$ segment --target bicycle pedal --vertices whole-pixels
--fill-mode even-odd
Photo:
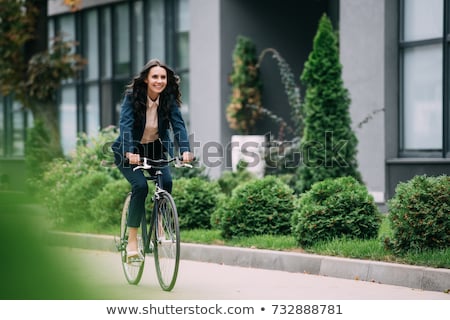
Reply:
[[[120,238],[118,241],[116,237],[114,237],[114,240],[116,248],[119,251],[121,251],[125,250],[125,247],[123,242],[121,240],[120,242]]]
[[[170,239],[168,239],[162,238],[164,239],[159,239],[158,242],[160,245],[168,244],[170,244],[174,243],[174,240]]]
[[[145,253],[147,253],[152,254],[154,250],[154,246],[152,242],[150,242],[149,246],[146,248]]]

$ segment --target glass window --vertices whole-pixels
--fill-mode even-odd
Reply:
[[[408,0],[404,2],[404,41],[410,41],[421,40],[433,38],[438,38],[442,37],[443,23],[443,0],[429,0],[425,1],[421,0]]]
[[[58,21],[59,21],[59,28],[57,32],[57,36],[62,36],[65,41],[71,41],[76,39],[74,15],[66,15],[61,17]],[[67,79],[62,82],[65,83],[69,83],[73,82],[73,79]],[[71,52],[75,52],[75,48],[73,47]]]
[[[118,125],[118,121],[116,121],[116,117],[117,117],[112,100],[113,91],[112,89],[112,85],[111,81],[104,81],[101,85],[101,119],[100,126],[105,127],[112,124],[114,125]]]
[[[98,71],[99,67],[99,62],[98,45],[99,41],[98,32],[98,24],[97,11],[91,10],[86,12],[85,16],[84,33],[84,55],[88,62],[84,69],[85,75],[86,80],[93,80],[98,79],[99,73]]]
[[[402,93],[401,134],[402,140],[401,149],[405,155],[417,156],[417,151],[426,156],[427,153],[442,152],[443,148],[444,127],[443,120],[443,111],[445,107],[443,99],[444,90],[443,68],[444,64],[442,43],[444,31],[444,5],[443,0],[433,0],[425,2],[418,0],[402,0],[403,11],[403,41],[400,48],[402,64]]]
[[[112,77],[112,30],[111,15],[111,11],[110,6],[102,9],[101,13],[102,17],[101,22],[101,28],[102,36],[100,37],[101,63],[101,70],[102,78],[108,78]]]
[[[178,0],[177,12],[176,47],[176,58],[177,56],[176,68],[181,78],[180,88],[182,93],[182,101],[183,103],[182,108],[183,116],[186,122],[187,126],[189,126],[189,89],[190,91],[189,75],[189,6],[188,0]]]
[[[49,19],[48,22],[48,27],[49,41],[49,45],[51,44],[51,40],[55,35],[55,19]]]
[[[189,117],[189,86],[190,88],[189,73],[187,72],[183,72],[179,74],[181,79],[180,85],[180,89],[182,94],[181,101],[182,99],[182,106],[181,110],[185,121],[188,128],[189,129],[190,118]]]
[[[134,48],[132,53],[133,55],[133,73],[136,73],[140,71],[141,67],[145,64],[144,59],[144,49],[145,51],[144,42],[144,18],[143,1],[138,1],[133,4],[133,15],[134,31],[135,35],[131,38],[134,40]]]
[[[77,117],[76,96],[76,92],[75,87],[71,86],[65,86],[61,91],[61,101],[59,113],[59,122],[61,138],[61,142],[64,153],[68,154],[73,151],[76,145],[77,135]]]
[[[183,69],[188,68],[189,64],[189,9],[188,0],[179,0],[178,5],[178,9],[177,11],[178,15],[177,32],[176,30],[177,38],[176,37],[177,44],[177,69]]]
[[[13,102],[12,119],[12,156],[24,156],[25,142],[25,113],[22,107],[18,102]]]
[[[116,75],[128,75],[131,70],[130,47],[130,38],[129,15],[129,8],[127,3],[115,6],[114,15],[115,36],[114,43],[115,52],[114,59],[114,71]]]
[[[181,31],[185,32],[189,31],[189,0],[178,0],[178,30]]]
[[[59,35],[60,35],[67,41],[75,40],[76,38],[75,29],[75,25],[74,16],[72,15],[67,15],[60,17],[59,22],[58,36]]]
[[[32,124],[32,115],[30,110],[24,110],[23,105],[17,101],[13,101],[13,96],[10,95],[6,97],[0,96],[0,157],[14,157],[23,158],[25,154],[26,129]]]
[[[154,58],[165,59],[165,39],[166,35],[165,30],[165,17],[164,4],[163,0],[154,0],[150,2],[150,7],[148,20],[149,24],[145,25],[147,26],[148,43],[148,47],[149,59]]]
[[[442,112],[443,108],[442,103],[442,45],[434,45],[430,46],[416,47],[405,49],[404,58],[404,148],[412,150],[429,149],[435,149],[440,150],[442,147]]]
[[[86,122],[86,131],[89,136],[95,136],[99,132],[100,122],[100,116],[99,103],[100,105],[99,96],[99,86],[95,84],[96,85],[89,85],[86,91],[86,99],[85,103],[86,109],[86,116],[85,114]]]
[[[187,32],[183,32],[178,34],[178,47],[177,45],[178,53],[178,64],[179,68],[183,69],[188,68],[189,64],[189,33]]]
[[[112,85],[112,101],[110,105],[110,109],[112,106],[117,126],[119,124],[121,107],[124,97],[124,91],[128,81],[115,81]]]

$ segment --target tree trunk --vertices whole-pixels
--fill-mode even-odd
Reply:
[[[44,134],[45,137],[31,136],[30,139],[36,139],[35,141],[28,144],[42,153],[44,151],[51,158],[63,155],[60,137],[58,118],[58,109],[56,101],[35,101],[30,97],[26,97],[29,103],[26,107],[30,109],[33,115],[34,122],[34,126],[43,125],[38,134],[35,130],[33,135],[40,135]],[[26,5],[29,10],[38,10],[38,14],[34,23],[34,34],[31,40],[26,43],[25,48],[25,54],[26,64],[36,54],[44,52],[48,50],[48,20],[47,16],[48,0],[27,0]],[[45,133],[42,132],[44,129]]]
[[[52,158],[57,157],[61,157],[63,153],[61,142],[61,137],[59,128],[58,113],[58,108],[55,100],[46,104],[38,103],[35,104],[30,108],[33,114],[34,124],[41,123],[46,132],[48,136],[45,140],[40,140],[44,145],[41,146]],[[32,139],[34,137],[29,137]]]

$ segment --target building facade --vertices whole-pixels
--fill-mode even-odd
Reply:
[[[60,119],[63,147],[67,153],[74,147],[79,131],[94,135],[101,128],[118,123],[119,106],[124,86],[148,59],[158,57],[176,69],[182,78],[183,110],[197,155],[208,169],[210,175],[215,178],[231,167],[229,149],[232,133],[224,116],[230,97],[231,89],[228,79],[232,69],[232,52],[239,34],[251,38],[259,50],[275,48],[289,64],[297,81],[309,54],[320,17],[325,13],[330,17],[338,33],[344,84],[350,93],[353,126],[358,139],[358,163],[365,183],[377,202],[383,203],[394,194],[396,185],[418,174],[450,174],[450,143],[449,58],[448,41],[450,9],[449,0],[281,0],[129,0],[84,0],[80,11],[72,12],[59,1],[49,1],[50,37],[60,33],[79,42],[78,51],[89,61],[80,80],[65,82],[60,95]],[[0,101],[0,170],[7,171],[10,163],[23,157],[25,128],[31,125],[31,116],[7,98]],[[290,113],[276,63],[268,57],[261,64],[264,105],[280,116],[288,118]]]

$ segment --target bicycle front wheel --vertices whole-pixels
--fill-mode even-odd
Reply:
[[[119,250],[121,254],[121,261],[123,270],[125,277],[129,284],[135,285],[139,283],[141,279],[143,273],[145,261],[145,256],[143,243],[142,230],[143,229],[139,228],[138,237],[138,249],[140,253],[139,257],[131,259],[128,258],[126,248],[128,241],[128,234],[127,221],[131,196],[131,193],[129,193],[125,201],[123,206],[121,219],[120,238],[120,243]]]
[[[160,193],[157,203],[155,224],[153,241],[154,245],[154,258],[157,275],[159,283],[162,289],[166,291],[172,290],[175,284],[177,278],[179,265],[180,253],[180,237],[179,224],[176,206],[172,197],[168,192],[164,191]]]

